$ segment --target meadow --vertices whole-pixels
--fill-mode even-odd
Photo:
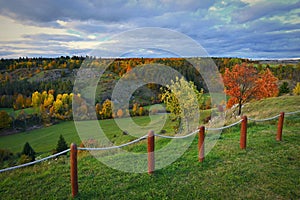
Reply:
[[[239,125],[223,131],[215,146],[202,163],[198,163],[197,137],[194,138],[193,142],[185,153],[172,164],[162,169],[157,170],[151,176],[146,173],[128,173],[112,169],[103,164],[87,152],[78,154],[79,194],[75,199],[300,199],[300,186],[300,139],[299,135],[300,125],[300,114],[286,116],[283,129],[283,141],[279,142],[275,140],[277,125],[277,120],[259,123],[255,122],[249,122],[247,147],[244,151],[239,148],[240,129]],[[0,174],[0,194],[2,199],[71,199],[70,172],[70,164],[68,155],[40,163],[33,166],[6,172]],[[59,134],[63,134],[68,143],[73,142],[79,143],[80,139],[76,133],[73,122],[65,122],[50,127],[9,136],[0,137],[1,147],[5,146],[15,152],[19,151],[25,141],[29,141],[37,152],[44,152],[55,148]],[[257,118],[263,118],[282,111],[293,111],[299,108],[299,97],[272,98],[246,105],[245,114]],[[132,136],[122,134],[112,120],[104,120],[99,122],[109,136],[115,144],[121,144],[133,139]],[[127,148],[130,151],[146,151],[146,141],[142,141]],[[168,143],[170,139],[157,139],[155,144],[157,149],[161,148]],[[144,125],[150,121],[148,117],[137,117],[133,119],[139,124]],[[171,134],[172,128],[171,122],[167,122],[164,128]],[[256,112],[259,107],[261,115]],[[156,115],[157,119],[162,116]]]

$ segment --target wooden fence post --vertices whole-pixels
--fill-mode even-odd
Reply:
[[[206,127],[202,126],[199,128],[198,137],[198,153],[199,151],[198,156],[199,162],[203,162],[204,160],[204,144],[205,132],[205,128]]]
[[[278,120],[278,124],[277,133],[276,140],[278,141],[282,141],[282,134],[284,119],[284,112],[281,112]]]
[[[71,170],[70,168],[71,174],[71,181],[72,193],[72,197],[75,197],[78,193],[78,183],[77,166],[77,148],[76,144],[72,143],[71,145],[70,152],[70,162]]]
[[[247,132],[247,116],[243,116],[242,119],[241,125],[240,136],[240,147],[241,149],[245,149],[246,148]]]
[[[148,174],[153,174],[153,173],[155,169],[155,165],[154,150],[155,150],[154,145],[155,141],[154,140],[155,136],[154,135],[154,130],[153,132],[152,130],[148,132],[148,144],[147,148],[148,152]]]

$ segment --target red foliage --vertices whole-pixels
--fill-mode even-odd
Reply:
[[[225,87],[225,93],[230,96],[230,98],[227,104],[228,108],[232,107],[235,103],[239,105],[239,116],[241,113],[241,108],[244,103],[252,99],[260,99],[268,97],[276,96],[278,94],[277,79],[278,78],[274,77],[270,70],[267,69],[264,73],[259,74],[256,69],[252,66],[247,66],[244,62],[242,65],[238,65],[238,64],[233,67],[231,71],[227,67],[226,69],[223,78],[224,83]]]

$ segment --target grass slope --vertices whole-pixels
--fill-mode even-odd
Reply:
[[[79,145],[81,143],[81,139],[77,133],[75,125],[73,121],[67,121],[48,127],[20,133],[11,135],[4,136],[0,136],[0,149],[7,149],[15,153],[21,152],[23,147],[26,142],[29,142],[35,151],[40,154],[43,153],[51,152],[51,150],[56,148],[56,145],[61,133],[65,139],[67,143],[71,144],[73,142]],[[104,132],[111,141],[117,144],[125,143],[132,139],[133,137],[129,135],[123,135],[122,131],[118,128],[114,120],[99,120],[100,125]],[[142,117],[138,117],[132,118],[136,123],[142,126],[147,125],[150,121],[149,117],[144,116]],[[168,133],[172,132],[172,123],[167,122],[164,128]],[[155,120],[162,120],[163,116],[161,115],[156,115],[152,117]],[[129,118],[120,119],[124,122],[122,123],[125,124],[129,121]],[[94,130],[90,130],[87,124],[87,132],[94,132]],[[148,132],[140,133],[144,135]]]
[[[286,116],[284,124],[283,141],[278,143],[275,139],[277,120],[260,123],[249,123],[248,130],[247,150],[239,150],[239,126],[225,130],[213,149],[206,157],[203,163],[197,162],[197,137],[192,144],[183,156],[167,167],[156,171],[152,177],[145,173],[140,174],[126,173],[109,168],[87,153],[80,155],[78,161],[79,185],[79,196],[75,199],[300,199],[300,192],[299,188],[300,182],[300,113],[296,115]],[[57,159],[49,160],[35,166],[18,169],[0,174],[0,196],[4,199],[71,199],[70,178],[70,165],[68,156],[62,156]],[[30,138],[40,137],[38,133],[45,134],[52,131],[52,134],[56,134],[54,145],[56,144],[59,134],[63,133],[67,141],[74,135],[72,122],[66,122],[46,129],[36,130],[45,132],[30,132],[26,135],[32,134]],[[107,129],[108,136],[118,144],[131,140],[130,136],[123,136],[114,126],[109,119],[101,122]],[[288,108],[291,104],[298,106],[298,96],[293,99],[288,96],[288,104],[278,103],[278,110],[293,111],[292,107]],[[126,148],[130,151],[146,151],[146,140]],[[267,106],[274,106],[276,99],[271,99],[267,104],[261,104],[261,110],[275,112]],[[156,150],[162,147],[170,140],[160,139],[155,142]],[[139,124],[147,124],[150,120],[146,118],[134,118]],[[165,129],[170,130],[172,125],[168,125]],[[17,135],[9,136],[17,140]],[[284,101],[279,97],[278,102]],[[67,125],[71,127],[64,129]],[[0,137],[1,142],[4,137]],[[121,164],[126,166],[126,162]],[[257,108],[257,104],[253,109]]]
[[[268,123],[250,124],[248,131],[248,144],[246,150],[239,150],[239,127],[234,127],[223,132],[222,136],[213,149],[206,157],[203,163],[197,162],[197,142],[196,138],[184,155],[166,168],[155,171],[155,175],[126,173],[109,168],[88,154],[80,156],[78,160],[79,182],[79,195],[76,199],[300,199],[300,182],[300,139],[299,135],[300,123],[300,114],[285,119],[283,142],[275,141],[276,126]],[[0,194],[2,199],[71,199],[70,194],[69,158],[65,156],[55,160],[47,161],[37,165],[0,174]],[[158,147],[163,145],[163,139],[155,143]],[[147,145],[144,141],[140,145]]]

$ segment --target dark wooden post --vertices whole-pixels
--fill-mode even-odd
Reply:
[[[155,165],[154,150],[155,149],[154,144],[154,133],[152,130],[148,132],[148,147],[147,145],[148,153],[148,174],[153,174],[153,173],[155,169]]]
[[[242,119],[241,125],[240,136],[240,147],[241,149],[245,149],[246,148],[247,132],[247,116],[243,116]]]
[[[76,144],[72,143],[71,145],[70,158],[70,162],[71,170],[70,168],[71,174],[71,181],[72,193],[72,197],[75,197],[78,193],[78,183],[77,166],[77,148]]]
[[[277,133],[276,140],[278,141],[282,141],[282,134],[284,119],[284,112],[281,112],[278,120],[278,124]]]
[[[205,156],[204,155],[205,151],[204,150],[204,144],[205,132],[205,128],[206,127],[202,126],[199,128],[198,139],[198,153],[199,151],[198,156],[199,162],[203,162]]]

